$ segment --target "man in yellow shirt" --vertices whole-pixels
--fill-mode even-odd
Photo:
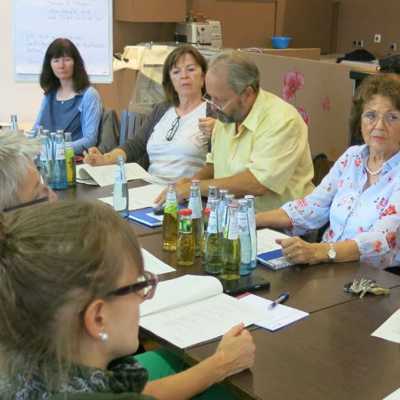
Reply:
[[[215,125],[212,137],[212,150],[208,155],[206,164],[192,179],[199,179],[202,195],[206,196],[210,184],[222,189],[226,189],[238,198],[251,193],[256,196],[256,211],[264,211],[279,207],[287,201],[304,196],[312,191],[313,168],[308,139],[308,129],[301,116],[294,107],[273,94],[259,88],[259,72],[257,66],[242,53],[233,51],[221,53],[211,61],[206,77],[206,87],[211,100],[208,100],[213,106],[219,120]],[[189,196],[190,178],[184,178],[177,182],[177,193],[180,200]]]

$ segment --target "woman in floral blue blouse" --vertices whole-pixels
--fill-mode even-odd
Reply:
[[[397,75],[383,74],[365,78],[354,99],[351,120],[351,126],[356,132],[361,134],[365,144],[351,147],[340,157],[318,187],[309,196],[287,203],[279,209],[257,214],[257,226],[289,230],[294,237],[279,241],[285,256],[295,263],[345,262],[358,260],[387,267],[398,264],[400,260],[399,243],[400,207],[400,79]],[[296,236],[321,227],[330,224],[324,233],[321,243],[309,243]]]

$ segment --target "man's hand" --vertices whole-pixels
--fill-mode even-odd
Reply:
[[[181,202],[189,197],[190,193],[190,189],[191,181],[189,178],[182,178],[176,182],[176,188],[175,186],[177,198],[177,202]],[[167,189],[164,189],[156,198],[154,201],[156,205],[161,205],[165,202],[166,198]]]

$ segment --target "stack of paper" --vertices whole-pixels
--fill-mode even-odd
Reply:
[[[165,263],[146,250],[142,248],[142,253],[144,262],[145,270],[153,273],[154,274],[158,275],[175,271],[176,270],[169,265]]]
[[[400,309],[393,314],[379,327],[372,333],[372,336],[378,337],[383,339],[397,343],[400,343]]]
[[[82,164],[77,166],[77,182],[92,185],[98,185],[102,187],[113,184],[115,179],[115,171],[117,167],[116,165],[97,166],[91,166],[87,164]],[[128,181],[136,179],[141,179],[150,183],[158,183],[159,181],[142,168],[138,163],[127,163],[125,165],[127,182]]]
[[[140,209],[147,207],[153,207],[155,198],[166,188],[160,185],[154,184],[143,186],[140,187],[129,189],[129,210],[133,210]],[[113,196],[98,199],[112,206],[113,204]]]

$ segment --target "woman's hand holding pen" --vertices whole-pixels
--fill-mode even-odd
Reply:
[[[252,337],[248,330],[244,327],[243,323],[235,326],[224,335],[219,344],[215,353],[215,357],[218,359],[216,367],[218,370],[220,376],[220,380],[253,366],[255,359],[255,345]]]

